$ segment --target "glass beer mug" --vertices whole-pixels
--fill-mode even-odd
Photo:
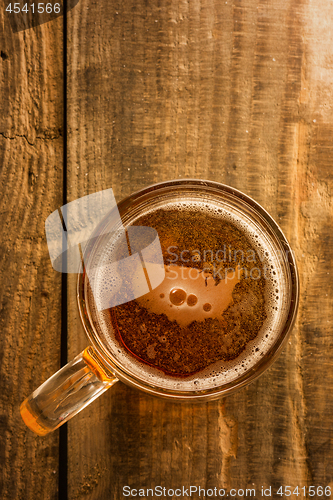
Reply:
[[[177,401],[198,402],[226,396],[253,381],[269,367],[283,348],[294,323],[298,306],[299,286],[296,262],[288,241],[276,223],[258,203],[235,189],[215,182],[186,179],[165,182],[148,187],[128,197],[117,206],[111,189],[80,199],[51,214],[46,223],[46,232],[50,256],[55,270],[62,272],[78,272],[77,297],[80,316],[90,344],[85,350],[45,382],[21,404],[21,415],[28,427],[41,436],[53,431],[80,411],[119,380],[147,393]]]

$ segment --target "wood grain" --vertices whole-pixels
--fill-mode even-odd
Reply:
[[[116,499],[122,497],[122,487],[186,486],[256,488],[289,484],[295,486],[332,484],[330,423],[332,370],[328,356],[332,291],[329,277],[332,215],[331,187],[332,131],[331,86],[333,57],[329,22],[332,6],[328,1],[318,7],[304,1],[207,1],[150,3],[82,0],[70,17],[69,139],[72,145],[69,164],[70,196],[74,198],[111,185],[118,199],[150,183],[180,177],[208,178],[231,185],[251,195],[275,217],[294,247],[299,263],[302,291],[299,319],[288,347],[274,366],[257,382],[225,401],[198,406],[179,406],[153,399],[120,385],[115,387],[70,425],[69,498]],[[75,351],[86,343],[72,336],[69,349]],[[71,305],[70,324],[77,320]],[[325,386],[320,380],[325,367]]]
[[[0,183],[1,187],[0,214],[2,229],[0,239],[0,268],[1,278],[0,301],[0,323],[1,327],[0,360],[1,387],[0,410],[0,498],[5,499],[56,499],[58,495],[58,433],[42,439],[36,436],[24,425],[19,413],[19,406],[23,400],[59,367],[60,330],[61,320],[61,276],[52,270],[45,239],[44,224],[46,217],[62,203],[62,124],[63,120],[62,45],[62,20],[29,31],[13,34],[4,19],[4,13],[0,11],[0,80],[1,84],[0,113]]]
[[[332,441],[333,375],[331,352],[333,290],[331,276],[332,250],[333,69],[332,2],[303,0],[191,0],[142,1],[82,0],[68,13],[68,137],[67,201],[111,186],[118,200],[154,182],[183,177],[206,178],[234,186],[259,201],[282,227],[297,255],[301,284],[299,317],[288,345],[276,363],[257,382],[224,400],[199,405],[170,403],[156,399],[118,383],[69,423],[68,462],[68,495],[70,500],[117,500],[123,497],[123,485],[139,488],[197,486],[204,488],[256,488],[258,498],[262,487],[329,485],[333,488],[333,445]],[[2,223],[0,272],[2,277],[0,319],[3,335],[1,345],[0,497],[17,499],[57,498],[58,434],[36,439],[22,424],[18,413],[19,402],[59,366],[61,278],[51,270],[43,229],[46,216],[62,204],[62,19],[16,34],[9,33],[0,17],[0,97],[1,219]],[[75,277],[69,277],[68,290],[69,359],[88,345],[78,315],[75,297]]]

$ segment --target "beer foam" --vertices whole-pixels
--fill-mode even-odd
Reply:
[[[282,330],[288,314],[289,304],[289,292],[283,260],[265,232],[250,218],[235,207],[221,206],[224,202],[209,200],[209,204],[193,196],[181,202],[169,201],[155,201],[154,206],[145,211],[140,210],[123,218],[123,226],[134,225],[139,218],[160,209],[166,212],[171,210],[188,211],[200,211],[218,219],[229,221],[244,233],[259,256],[262,266],[265,270],[265,308],[267,315],[263,325],[255,339],[249,341],[240,355],[234,360],[216,362],[193,375],[181,376],[169,375],[156,368],[150,366],[131,355],[116,339],[108,310],[98,311],[94,304],[93,294],[88,292],[88,302],[91,316],[98,334],[111,355],[128,373],[141,380],[157,387],[181,392],[212,389],[237,380],[242,375],[254,367],[274,345]],[[104,272],[105,264],[109,262],[116,247],[117,241],[108,241],[94,257],[95,261],[93,266],[96,270],[96,278],[94,282],[94,295],[99,293],[98,289],[107,286],[113,287],[120,276],[109,276]],[[246,300],[232,306],[237,313],[237,308],[244,311],[251,306],[255,297],[248,296]]]

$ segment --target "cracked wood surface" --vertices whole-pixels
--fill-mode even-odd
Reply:
[[[182,177],[206,178],[234,186],[257,200],[279,223],[297,254],[301,284],[301,298],[298,319],[287,347],[273,366],[255,383],[222,401],[198,405],[168,403],[143,394],[119,383],[68,423],[68,495],[71,500],[119,500],[124,486],[151,488],[159,484],[168,488],[195,485],[205,488],[251,488],[312,485],[333,486],[333,445],[332,441],[333,369],[331,360],[332,310],[331,250],[333,246],[332,226],[333,90],[333,5],[331,1],[289,0],[168,1],[158,2],[99,0],[81,0],[68,16],[68,176],[67,201],[112,186],[117,200],[151,183]],[[56,498],[57,433],[45,438],[34,438],[19,421],[18,406],[22,398],[57,367],[60,336],[60,280],[50,267],[42,228],[45,219],[62,202],[61,189],[61,93],[59,56],[61,32],[59,21],[16,35],[2,34],[0,50],[11,55],[9,48],[16,44],[11,67],[7,59],[0,60],[1,84],[7,93],[1,97],[0,141],[3,213],[8,220],[2,239],[2,288],[3,360],[0,368],[4,381],[1,449],[4,498]],[[75,304],[75,278],[69,277],[68,292],[69,360],[87,345]],[[23,207],[34,215],[38,208],[38,221],[31,229],[31,217],[23,219]],[[51,287],[54,293],[47,298],[40,292]]]
[[[1,191],[0,204],[1,233],[0,240],[0,320],[1,330],[0,353],[0,498],[21,500],[41,498],[54,500],[58,498],[58,455],[59,441],[57,432],[43,439],[34,435],[24,424],[19,413],[19,406],[23,400],[59,367],[60,359],[61,292],[61,276],[53,272],[47,250],[44,228],[45,218],[62,203],[63,141],[60,137],[63,119],[62,30],[62,20],[25,32],[13,34],[4,17],[4,4],[1,2],[0,23],[0,186]]]

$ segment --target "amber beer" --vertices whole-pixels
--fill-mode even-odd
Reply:
[[[238,211],[227,210],[213,200],[208,203],[192,197],[181,201],[167,200],[130,217],[130,225],[152,227],[157,231],[162,248],[165,271],[165,280],[147,294],[98,314],[99,326],[110,350],[128,371],[162,387],[186,391],[198,387],[204,389],[230,382],[253,368],[275,342],[279,323],[285,308],[285,280],[280,270],[279,260],[267,238]]]

